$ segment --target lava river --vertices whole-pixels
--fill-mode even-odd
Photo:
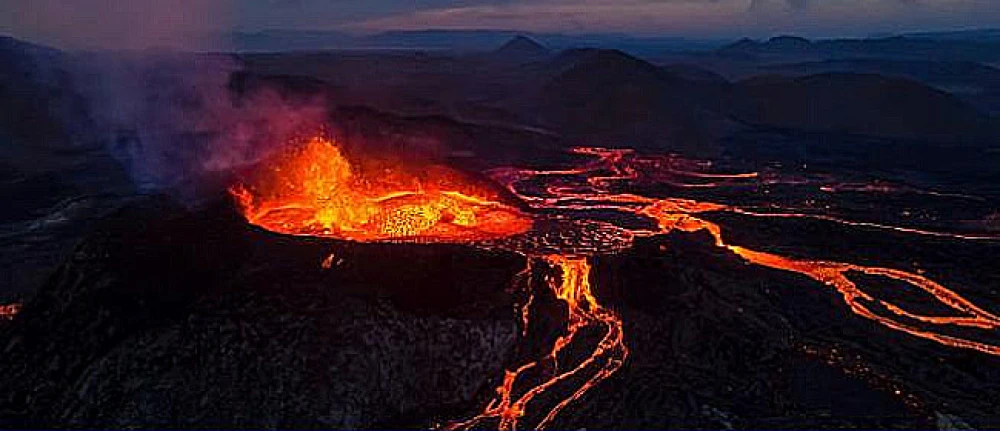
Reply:
[[[635,238],[679,232],[705,231],[713,237],[715,245],[755,265],[801,274],[837,291],[852,312],[889,328],[955,348],[969,349],[991,355],[1000,355],[1000,346],[943,330],[954,327],[982,331],[1000,330],[1000,317],[976,305],[954,291],[921,275],[899,270],[831,261],[797,259],[727,243],[722,227],[698,216],[710,212],[727,212],[760,217],[817,218],[846,225],[892,230],[904,233],[950,237],[960,240],[996,240],[987,236],[974,236],[850,221],[826,215],[787,213],[759,213],[723,204],[675,198],[659,198],[613,191],[623,185],[656,184],[687,188],[715,188],[736,182],[759,180],[757,173],[711,174],[702,163],[668,157],[641,156],[630,150],[576,148],[577,165],[557,170],[501,168],[487,174],[528,206],[523,210],[503,201],[497,192],[464,183],[451,175],[435,174],[431,181],[393,176],[376,181],[360,178],[331,142],[317,138],[271,165],[267,174],[231,188],[249,222],[279,233],[332,237],[360,241],[386,241],[407,240],[468,243],[482,247],[507,249],[526,256],[528,264],[514,282],[528,294],[520,309],[524,339],[538,310],[531,306],[540,289],[548,289],[566,309],[563,325],[543,355],[509,366],[496,388],[496,393],[478,415],[440,425],[445,429],[494,428],[546,428],[566,407],[625,365],[629,353],[621,319],[615,312],[602,306],[591,290],[592,258],[628,247]],[[925,315],[869,293],[852,276],[858,274],[889,278],[926,292],[952,312],[948,315]],[[597,221],[587,215],[595,211],[611,212],[647,222],[643,228],[614,217]]]

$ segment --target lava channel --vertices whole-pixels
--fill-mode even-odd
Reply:
[[[547,279],[547,285],[558,300],[565,304],[567,315],[564,329],[545,355],[537,359],[507,370],[494,396],[481,413],[467,420],[447,424],[443,429],[460,430],[481,427],[509,430],[517,429],[522,418],[527,415],[529,404],[541,404],[540,395],[561,390],[567,392],[553,404],[539,409],[540,420],[531,429],[545,429],[563,409],[621,368],[629,352],[624,342],[623,323],[616,313],[601,306],[591,290],[591,265],[587,257],[555,254],[532,258],[524,272],[531,281],[532,262],[538,261],[559,270],[559,279]],[[580,335],[585,328],[598,328],[603,334],[596,344],[585,348],[586,354],[583,359],[573,363],[566,363],[570,347],[589,344]],[[531,298],[520,308],[525,337],[531,320]],[[531,373],[542,375],[532,379]],[[530,298],[535,294],[529,289]]]
[[[627,193],[611,192],[609,186],[615,183],[627,185],[642,182],[647,177],[669,178],[705,176],[679,170],[672,166],[652,164],[632,151],[584,148],[572,152],[596,158],[575,168],[550,171],[511,169],[501,169],[493,172],[494,176],[532,207],[545,210],[582,211],[599,208],[654,221],[656,227],[652,229],[625,229],[634,237],[662,235],[675,231],[684,232],[707,231],[714,239],[715,245],[728,251],[755,265],[797,273],[838,290],[851,312],[892,329],[948,346],[1000,356],[1000,345],[950,333],[953,328],[994,333],[1000,329],[1000,317],[968,300],[953,290],[924,276],[893,268],[873,267],[841,262],[798,259],[727,243],[720,225],[698,217],[698,213],[729,212],[759,217],[771,217],[820,219],[848,226],[877,228],[903,233],[944,237],[959,240],[997,240],[992,236],[965,235],[856,222],[813,214],[782,213],[777,215],[756,213],[728,205],[677,198],[657,198]],[[853,273],[887,278],[904,283],[929,294],[954,315],[927,315],[911,311],[886,299],[877,298],[849,277]],[[543,191],[541,195],[520,192],[518,185],[534,181],[559,185],[531,189]],[[757,177],[752,173],[736,174],[707,174],[722,181],[739,181]],[[651,167],[654,171],[645,173],[643,167]]]
[[[882,229],[903,233],[946,237],[958,240],[995,240],[995,237],[980,237],[848,221],[831,216],[792,213],[766,214],[724,204],[677,198],[661,198],[611,191],[618,186],[657,184],[683,188],[715,188],[738,186],[760,180],[758,173],[723,174],[704,172],[711,165],[673,157],[641,157],[632,150],[576,147],[571,153],[587,158],[583,163],[559,170],[500,168],[487,173],[527,206],[532,216],[502,198],[498,191],[465,180],[454,172],[439,167],[420,177],[392,170],[373,177],[357,170],[330,140],[317,138],[266,163],[266,169],[230,188],[248,222],[275,232],[363,241],[414,240],[441,242],[472,242],[484,247],[502,247],[527,257],[528,265],[516,279],[526,281],[528,300],[520,308],[523,331],[532,326],[532,300],[538,292],[536,271],[557,268],[558,278],[547,278],[543,284],[566,308],[567,316],[558,337],[541,357],[507,368],[490,402],[474,417],[441,425],[452,430],[480,427],[515,430],[525,418],[537,419],[531,428],[544,429],[571,403],[621,368],[629,355],[622,322],[616,313],[601,306],[591,289],[591,260],[600,254],[616,252],[631,245],[634,238],[681,232],[708,231],[716,245],[753,264],[800,274],[838,291],[850,311],[894,330],[945,345],[1000,356],[1000,345],[952,334],[944,329],[959,328],[995,332],[1000,329],[1000,318],[935,281],[901,270],[838,262],[797,259],[726,243],[721,226],[697,216],[705,212],[728,212],[758,217],[811,218],[849,226]],[[955,314],[924,316],[867,292],[849,277],[855,273],[889,278],[923,290]],[[594,210],[618,213],[621,217],[601,221],[589,220],[587,215]],[[603,336],[594,344],[580,335],[585,328],[598,328]],[[549,231],[547,225],[581,229],[576,235]],[[582,359],[568,364],[569,351],[582,351]],[[646,221],[646,228],[621,221],[627,217]],[[322,265],[331,267],[332,257]]]

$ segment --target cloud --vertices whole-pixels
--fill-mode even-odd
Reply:
[[[535,31],[590,32],[623,32],[635,34],[673,34],[691,36],[727,37],[748,35],[755,36],[783,33],[794,33],[810,36],[834,35],[839,36],[865,35],[883,31],[902,31],[995,26],[1000,20],[1000,8],[996,7],[995,0],[643,0],[522,0],[493,4],[458,5],[424,9],[374,18],[345,26],[345,28],[371,30],[440,28],[451,29],[485,28]]]
[[[153,47],[183,48],[206,45],[209,38],[232,25],[232,9],[236,0],[69,0],[12,0],[0,6],[0,30],[39,42],[66,48],[86,48],[139,49]]]
[[[636,33],[670,30],[680,31],[701,29],[732,20],[746,8],[747,0],[669,0],[665,1],[641,0],[589,0],[579,1],[557,0],[540,1],[438,8],[368,20],[349,27],[371,30],[437,28],[467,28],[512,29],[535,31],[608,31]]]
[[[65,47],[143,48],[152,46],[207,47],[211,37],[234,30],[287,29],[335,29],[371,31],[438,28],[477,28],[534,31],[589,32],[614,32],[718,37],[761,36],[776,33],[797,33],[809,36],[835,35],[840,36],[863,35],[875,32],[980,27],[995,27],[1000,21],[996,0],[404,0],[10,0],[0,3],[0,32]]]

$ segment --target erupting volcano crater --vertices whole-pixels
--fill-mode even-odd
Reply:
[[[796,258],[731,243],[723,226],[708,217],[726,213],[754,218],[815,219],[852,228],[866,227],[892,232],[965,240],[993,240],[953,233],[849,221],[828,215],[805,212],[763,212],[723,203],[632,192],[653,185],[663,190],[747,188],[767,185],[757,172],[723,173],[709,171],[710,166],[671,156],[646,156],[629,149],[573,148],[574,161],[561,169],[543,170],[507,167],[486,172],[495,183],[436,164],[413,164],[362,157],[353,162],[334,141],[317,136],[261,164],[230,189],[248,222],[277,233],[372,242],[392,241],[470,243],[481,248],[500,248],[526,257],[526,266],[511,283],[525,293],[517,309],[520,316],[521,359],[508,364],[487,405],[467,419],[438,424],[445,429],[470,429],[485,425],[508,430],[527,425],[540,430],[552,424],[565,408],[622,368],[630,354],[622,316],[601,304],[592,290],[593,262],[635,246],[635,239],[705,231],[713,246],[756,266],[798,274],[837,291],[850,312],[898,332],[951,347],[1000,356],[1000,347],[994,337],[1000,317],[929,277],[903,270],[828,260]],[[948,314],[926,314],[890,297],[882,297],[854,277],[858,274],[891,280],[927,293]],[[548,313],[535,303],[535,297],[551,297],[566,311],[557,328],[539,329],[537,316]],[[556,269],[554,277],[544,277],[545,268]],[[539,349],[535,338],[550,340]]]
[[[351,161],[333,140],[323,137],[314,137],[304,142],[293,144],[290,150],[273,157],[243,175],[240,181],[229,189],[249,223],[277,233],[335,238],[364,242],[376,241],[467,242],[495,239],[523,233],[531,228],[533,220],[519,209],[516,200],[488,182],[437,164],[410,165],[395,161],[368,159],[361,163]]]

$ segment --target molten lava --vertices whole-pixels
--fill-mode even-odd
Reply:
[[[253,224],[277,233],[329,237],[358,241],[410,240],[442,242],[468,242],[509,236],[530,230],[532,220],[514,206],[503,202],[499,192],[481,184],[477,184],[454,171],[435,165],[424,166],[420,171],[402,166],[379,165],[367,173],[351,162],[331,140],[316,137],[269,161],[264,168],[251,173],[248,179],[230,188],[245,218]]]
[[[540,358],[506,371],[502,382],[496,389],[496,395],[482,413],[466,421],[451,424],[444,428],[451,430],[471,428],[492,420],[489,424],[501,430],[515,430],[527,410],[528,404],[544,393],[569,386],[568,395],[561,397],[560,401],[542,410],[546,414],[531,428],[542,429],[549,425],[565,407],[582,396],[590,389],[617,371],[623,364],[628,355],[628,350],[624,343],[622,322],[616,314],[602,307],[591,291],[590,273],[591,265],[586,257],[551,255],[537,258],[560,270],[560,281],[550,281],[549,286],[557,298],[565,303],[568,315],[564,333],[556,339],[547,354]],[[596,344],[588,347],[588,354],[579,362],[566,364],[564,356],[571,346],[587,344],[579,335],[582,330],[589,327],[601,328],[603,335]],[[530,300],[521,309],[523,325],[526,331],[530,320]],[[540,382],[528,381],[528,373],[541,370],[544,376]]]
[[[556,170],[538,170],[507,168],[494,170],[491,175],[536,210],[573,212],[598,209],[615,211],[653,221],[655,229],[621,228],[618,240],[628,242],[634,237],[660,235],[675,231],[686,232],[706,231],[713,237],[715,246],[724,248],[752,264],[797,273],[836,289],[852,312],[889,328],[945,345],[1000,356],[1000,346],[969,337],[945,333],[949,328],[995,332],[1000,329],[1000,317],[974,304],[956,292],[923,276],[891,268],[871,267],[838,262],[795,259],[729,244],[723,240],[722,227],[695,215],[708,212],[729,212],[760,217],[811,218],[852,226],[883,229],[904,233],[945,237],[960,240],[996,240],[995,236],[964,235],[851,221],[825,215],[792,213],[759,213],[721,204],[676,198],[657,198],[608,190],[614,183],[635,184],[647,181],[679,187],[718,187],[728,183],[757,179],[757,173],[716,174],[693,171],[668,159],[638,157],[633,151],[596,148],[576,148],[572,153],[596,158],[578,167]],[[587,259],[567,254],[546,256],[543,260],[562,269],[561,283],[550,286],[570,311],[565,333],[554,342],[549,353],[537,360],[506,371],[495,396],[480,414],[466,421],[449,425],[447,429],[465,429],[493,424],[499,429],[516,429],[528,406],[539,395],[569,381],[577,382],[555,406],[540,409],[544,416],[533,428],[544,429],[562,409],[620,368],[629,353],[623,339],[621,320],[613,313],[601,307],[590,289],[590,266]],[[884,277],[903,282],[926,292],[956,314],[941,316],[916,313],[866,292],[848,276],[853,273]],[[569,347],[581,329],[588,326],[603,326],[605,335],[581,362],[565,369],[560,368],[559,358]],[[556,369],[533,383],[526,382],[528,372],[544,366]],[[521,311],[526,326],[530,300]],[[531,183],[533,192],[522,192],[519,187]],[[595,251],[617,247],[594,247]],[[514,390],[526,385],[528,389]]]
[[[567,310],[557,338],[537,358],[508,367],[487,406],[473,418],[444,425],[445,429],[545,427],[568,405],[621,368],[629,353],[624,341],[623,324],[617,314],[601,306],[591,289],[592,257],[630,246],[634,238],[681,232],[707,231],[717,246],[755,265],[797,273],[836,290],[852,313],[894,330],[949,346],[1000,356],[1000,345],[949,330],[995,333],[1000,329],[1000,318],[933,280],[901,270],[830,261],[797,259],[726,243],[721,226],[697,216],[702,213],[726,212],[756,217],[808,218],[857,227],[962,240],[997,240],[996,236],[959,234],[847,220],[826,214],[791,212],[764,212],[717,203],[612,191],[616,186],[665,185],[682,188],[711,188],[781,181],[751,173],[724,174],[705,172],[710,165],[669,156],[643,157],[631,150],[576,148],[571,153],[588,158],[584,163],[560,170],[496,169],[488,174],[533,210],[550,216],[537,216],[538,223],[504,199],[498,191],[438,166],[416,173],[403,169],[363,169],[351,163],[332,142],[318,137],[271,161],[264,170],[230,189],[248,222],[276,232],[364,241],[409,240],[444,242],[475,242],[484,247],[502,247],[527,257],[528,265],[514,282],[526,281],[527,301],[520,306],[523,339],[529,336],[537,287],[535,273],[548,268],[557,269],[558,277],[545,278],[544,285]],[[866,291],[853,277],[861,274],[892,279],[924,291],[951,312],[943,315],[922,315]],[[331,254],[320,263],[327,270],[341,263]],[[595,210],[617,214],[610,220],[593,220]],[[628,217],[645,223],[624,223]]]
[[[632,236],[646,236],[666,234],[674,231],[687,232],[706,231],[713,237],[715,245],[725,249],[756,265],[797,273],[836,289],[853,313],[898,331],[953,347],[969,349],[1000,356],[1000,345],[948,333],[948,329],[957,327],[970,331],[994,332],[1000,329],[1000,317],[966,299],[956,292],[924,276],[890,268],[871,267],[839,262],[795,259],[726,243],[720,225],[694,216],[706,212],[729,212],[758,217],[803,218],[824,220],[849,226],[884,229],[897,232],[965,240],[998,240],[996,236],[958,234],[851,221],[819,214],[783,213],[761,213],[721,204],[674,198],[657,198],[608,191],[608,185],[615,182],[636,183],[647,177],[703,177],[707,176],[676,169],[669,164],[653,163],[627,150],[577,149],[573,153],[597,157],[580,168],[549,171],[505,169],[493,173],[514,193],[520,195],[518,184],[541,178],[551,183],[560,177],[573,177],[569,184],[560,182],[558,187],[544,187],[545,195],[522,195],[523,199],[535,208],[550,210],[556,209],[577,211],[598,208],[629,214],[655,221],[656,229],[629,229]],[[956,315],[939,316],[914,313],[885,299],[875,298],[850,278],[853,273],[883,277],[899,281],[926,292]],[[737,181],[756,178],[756,174],[707,174],[720,181]],[[641,166],[652,166],[652,172],[642,172]]]

